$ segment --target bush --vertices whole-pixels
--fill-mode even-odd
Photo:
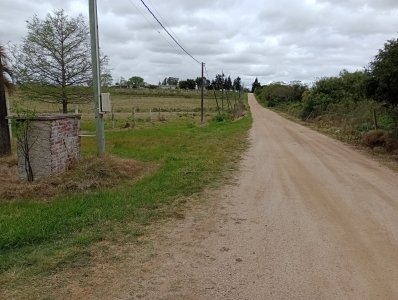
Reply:
[[[363,135],[362,141],[364,145],[373,149],[375,147],[385,147],[386,145],[386,141],[387,135],[385,131],[381,130],[371,130]]]
[[[231,117],[229,114],[225,113],[220,113],[222,114],[216,114],[218,115],[214,116],[212,120],[218,122],[223,122],[232,118]]]
[[[312,97],[308,97],[303,103],[302,111],[301,112],[300,116],[303,120],[309,118],[312,113],[313,113],[315,109],[316,103]]]
[[[386,138],[386,147],[387,151],[391,152],[393,151],[398,150],[398,128],[396,128],[390,132]]]

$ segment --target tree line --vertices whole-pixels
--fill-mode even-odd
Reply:
[[[158,86],[160,87],[164,86],[189,90],[201,89],[203,82],[204,84],[204,88],[208,90],[218,90],[237,91],[242,90],[243,87],[239,76],[233,80],[232,80],[230,76],[226,76],[223,74],[216,74],[214,79],[210,80],[205,77],[204,78],[198,77],[195,79],[189,79],[181,80],[176,77],[166,77],[161,81],[159,81]],[[120,79],[115,85],[115,86],[123,88],[133,88],[150,87],[154,88],[155,86],[147,84],[142,77],[138,76],[132,76],[127,80],[122,77]]]

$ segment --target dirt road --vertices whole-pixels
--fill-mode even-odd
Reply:
[[[396,174],[339,142],[282,118],[276,114],[259,106],[250,94],[249,103],[253,114],[254,122],[251,132],[251,146],[244,158],[235,182],[208,196],[210,201],[187,212],[185,218],[165,224],[149,244],[145,257],[132,255],[117,266],[105,267],[97,272],[103,279],[76,290],[71,296],[111,298],[178,299],[398,299],[398,178]]]

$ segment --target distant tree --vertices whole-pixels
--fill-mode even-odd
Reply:
[[[172,77],[168,77],[167,80],[167,84],[171,86],[177,86],[178,84],[179,78]]]
[[[6,94],[6,90],[10,91],[14,87],[11,80],[12,76],[11,68],[8,64],[8,59],[4,47],[0,45],[0,156],[2,156],[11,154],[10,133],[9,131],[8,120],[6,119],[7,115]]]
[[[217,74],[216,76],[213,84],[215,89],[217,90],[221,90],[224,86],[224,84],[223,75],[221,74]]]
[[[224,82],[224,86],[225,90],[228,90],[229,91],[233,89],[233,84],[231,79],[229,75],[225,80]]]
[[[366,81],[367,75],[365,71],[361,71],[349,72],[346,70],[342,70],[339,75],[341,80],[341,84],[345,92],[344,97],[356,102],[365,99],[366,95],[364,85]]]
[[[112,86],[113,83],[113,79],[111,74],[109,73],[104,73],[106,74],[101,74],[101,86],[104,87],[108,87]]]
[[[236,91],[240,91],[242,87],[241,82],[241,78],[238,76],[235,80],[234,78],[233,85],[233,89]]]
[[[179,83],[180,90],[181,89],[187,89],[194,90],[196,87],[196,81],[192,79],[188,79],[184,81],[182,79]]]
[[[118,84],[120,88],[127,88],[127,82],[125,78],[124,77],[120,77],[119,82],[119,84]]]
[[[84,18],[81,14],[75,18],[68,17],[62,9],[60,10],[55,10],[52,14],[48,14],[44,20],[39,19],[36,15],[30,20],[27,21],[27,35],[23,40],[22,47],[15,47],[16,52],[15,56],[16,72],[18,83],[25,85],[33,85],[35,89],[26,89],[25,92],[30,93],[28,97],[49,102],[56,102],[62,104],[63,113],[67,113],[67,107],[69,103],[76,103],[89,100],[89,91],[86,95],[82,95],[82,89],[76,89],[75,86],[87,86],[91,80],[91,64],[89,30]],[[103,57],[102,62],[102,70],[108,59]],[[38,89],[37,86],[44,86],[43,89]],[[40,93],[42,90],[46,92]]]
[[[289,83],[289,87],[291,88],[291,93],[290,93],[288,101],[295,102],[301,102],[303,99],[303,94],[307,92],[309,90],[308,85],[303,83],[300,81],[293,81]]]
[[[261,85],[258,81],[258,79],[256,76],[254,83],[253,81],[251,92],[254,93],[255,89],[259,87],[261,87]]]
[[[393,39],[388,41],[384,45],[384,49],[380,49],[378,53],[370,64],[366,71],[368,77],[365,84],[365,88],[366,94],[376,100],[392,104],[398,106],[398,39]]]
[[[196,84],[199,90],[202,86],[202,77],[197,77],[195,80]],[[210,81],[204,77],[204,88],[208,88],[208,87],[210,83]]]
[[[144,79],[142,77],[136,76],[132,76],[134,77],[129,78],[127,82],[127,83],[130,87],[135,88],[142,87],[144,84]]]

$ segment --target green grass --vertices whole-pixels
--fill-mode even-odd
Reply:
[[[112,105],[115,113],[131,113],[132,109],[143,112],[149,112],[150,109],[161,109],[162,111],[181,112],[186,112],[197,111],[200,107],[200,100],[201,96],[200,91],[192,90],[180,90],[144,89],[128,89],[110,88],[102,91],[105,92],[110,92]],[[17,105],[19,109],[27,109],[34,110],[39,113],[58,112],[62,111],[62,105],[55,103],[51,103],[39,101],[33,101],[17,90],[10,98],[11,106],[11,113],[15,110]],[[205,107],[209,111],[217,109],[213,91],[205,91],[204,96]],[[94,110],[94,104],[91,101],[78,104],[79,112],[85,114],[93,114]],[[69,112],[74,112],[77,104],[69,104],[68,107]],[[218,99],[221,99],[221,91],[216,92]],[[229,92],[230,98],[233,98],[234,92]]]
[[[116,189],[99,191],[86,195],[69,195],[47,202],[36,202],[22,201],[11,203],[0,203],[0,283],[16,284],[18,276],[33,276],[50,271],[62,265],[87,260],[85,249],[94,242],[109,238],[115,232],[133,237],[140,235],[142,226],[162,217],[165,209],[178,198],[201,192],[205,187],[221,181],[224,171],[236,163],[245,146],[247,131],[251,123],[250,117],[246,117],[236,122],[213,122],[200,126],[186,120],[153,125],[153,127],[122,131],[110,131],[106,133],[107,152],[114,155],[152,163],[158,165],[156,171],[134,184],[126,184]],[[82,151],[85,156],[95,154],[95,139],[87,138],[82,140]],[[10,276],[15,273],[20,274],[15,278]]]

